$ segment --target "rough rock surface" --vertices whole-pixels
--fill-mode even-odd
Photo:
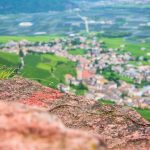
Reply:
[[[56,117],[52,116],[47,112],[44,112],[38,109],[28,107],[20,105],[20,104],[13,103],[8,103],[0,102],[0,150],[102,150],[106,148],[104,143],[100,138],[82,131],[77,130],[67,129]]]
[[[18,78],[15,78],[7,80],[1,80],[0,83],[0,100],[9,101],[16,101],[25,104],[29,105],[42,107],[44,108],[48,108],[48,107],[52,102],[53,101],[61,97],[63,94],[57,90],[52,89],[47,87],[45,87],[40,84],[36,82],[31,82],[30,80],[24,79],[20,77],[16,77]]]
[[[29,105],[38,106],[38,108],[44,108],[44,110],[48,110],[51,114],[58,116],[68,128],[81,129],[98,135],[106,139],[106,144],[110,149],[119,150],[125,150],[123,149],[132,150],[150,150],[150,123],[144,119],[137,113],[129,107],[125,107],[114,105],[103,105],[93,100],[89,100],[84,97],[80,97],[72,95],[63,94],[56,90],[50,88],[44,87],[39,84],[35,82],[32,82],[28,80],[20,78],[16,78],[7,80],[3,81],[0,81],[0,100],[7,102],[14,101],[25,104]],[[7,109],[5,107],[6,111],[7,113]],[[40,129],[44,131],[46,130]]]
[[[125,107],[113,105],[114,106],[106,105],[101,105],[97,102],[93,100],[88,100],[83,97],[78,97],[71,95],[65,95],[58,101],[54,101],[50,107],[50,112],[58,116],[64,122],[67,127],[85,130],[86,131],[98,134],[105,137],[107,139],[107,143],[109,146],[109,148],[112,148],[116,150],[119,149],[128,149],[137,150],[140,146],[140,150],[150,149],[150,123],[144,119],[137,113],[129,107]]]

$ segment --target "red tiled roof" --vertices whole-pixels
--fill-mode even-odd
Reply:
[[[91,72],[87,70],[83,70],[82,75],[83,80],[84,79],[88,79],[92,77],[93,76],[93,72],[92,74]]]

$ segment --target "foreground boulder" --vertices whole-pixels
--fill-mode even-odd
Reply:
[[[48,112],[44,112],[35,108],[26,107],[15,103],[7,103],[0,102],[0,150],[102,150],[106,148],[103,142],[100,138],[90,135],[87,133],[81,131],[68,129],[55,117],[50,115]]]
[[[144,119],[136,112],[130,108],[129,107],[125,107],[113,105],[102,105],[99,103],[93,100],[89,100],[83,97],[79,97],[72,95],[65,95],[58,101],[54,101],[50,107],[50,108],[49,112],[58,116],[63,122],[66,126],[71,128],[80,129],[103,136],[107,139],[107,144],[109,148],[117,150],[118,149],[128,149],[137,150],[140,146],[140,150],[146,150],[150,148],[150,123]]]
[[[150,123],[141,117],[139,114],[129,107],[113,105],[103,105],[98,102],[94,100],[89,100],[84,97],[80,97],[68,94],[63,94],[56,90],[43,86],[36,82],[21,78],[14,78],[12,79],[0,81],[0,100],[6,103],[12,102],[16,102],[24,104],[27,106],[36,106],[41,109],[55,115],[62,120],[65,125],[69,128],[80,130],[80,129],[91,134],[96,134],[104,139],[108,149],[109,148],[115,150],[138,150],[136,149],[145,150],[150,150]],[[37,120],[33,127],[39,129],[40,120],[37,116]],[[47,113],[41,114],[43,119],[45,115],[45,121],[49,118]],[[41,135],[34,136],[34,135],[30,134],[26,137],[32,137],[38,139],[37,137],[41,137]],[[34,118],[27,116],[32,114],[29,110],[29,114],[25,114],[24,118]],[[26,124],[26,122],[20,120],[18,126]],[[89,148],[80,149],[87,150],[92,146],[85,144]],[[6,104],[5,111],[6,113],[9,109]],[[43,125],[40,131],[45,133]],[[4,138],[1,134],[3,140],[5,138],[7,143],[8,141],[7,136]],[[26,130],[34,132],[34,129],[32,128]],[[11,111],[7,117],[7,121],[11,115]],[[16,114],[13,121],[16,122],[15,118],[18,119]],[[15,133],[14,139],[16,135],[18,140],[18,137]],[[30,143],[34,146],[34,142]],[[22,126],[26,129],[27,126]],[[56,140],[54,135],[54,141]],[[10,123],[12,122],[8,122],[7,125]],[[5,125],[7,123],[4,121]],[[48,136],[45,138],[49,138]],[[13,110],[12,113],[13,116]]]

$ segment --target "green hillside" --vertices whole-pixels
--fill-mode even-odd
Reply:
[[[60,36],[56,35],[44,35],[46,36],[42,35],[44,36],[0,36],[0,43],[6,43],[13,40],[14,41],[20,41],[25,39],[26,40],[33,42],[46,42],[51,41],[55,39],[59,39],[63,36],[58,35]]]
[[[76,76],[76,70],[75,72],[76,63],[72,62],[65,58],[56,56],[51,54],[28,54],[25,58],[25,66],[23,70],[21,71],[21,75],[28,78],[32,80],[35,80],[47,86],[49,86],[55,88],[57,87],[58,83],[63,83],[65,82],[64,79],[65,74],[71,74],[74,76]],[[8,53],[0,52],[0,65],[3,66],[5,66],[4,65],[9,67],[18,68],[19,64],[20,63],[19,58],[16,54],[12,54]]]

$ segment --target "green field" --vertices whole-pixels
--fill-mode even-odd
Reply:
[[[142,116],[149,121],[150,121],[150,110],[148,109],[143,109],[135,108],[135,109],[140,115],[141,113],[141,117]]]
[[[110,48],[118,48],[121,46],[119,45],[125,44],[124,40],[121,38],[100,38],[100,41],[104,41],[105,42],[107,47]]]
[[[150,45],[147,41],[147,43],[140,43],[134,44],[136,43],[130,43],[124,40],[122,39],[124,38],[100,38],[100,41],[104,41],[107,47],[107,48],[111,48],[115,49],[118,48],[122,48],[119,46],[124,45],[126,46],[122,49],[127,52],[131,52],[131,53],[134,57],[138,57],[143,56],[148,59],[150,59],[150,56],[147,55],[147,53],[150,53]],[[145,64],[143,63],[150,65],[150,63],[145,61],[142,61],[142,64]],[[143,51],[140,49],[144,47],[145,48],[147,49],[144,51]]]
[[[110,100],[106,100],[100,99],[99,102],[104,105],[112,105],[116,103]]]
[[[65,74],[71,74],[74,76],[76,76],[76,70],[75,72],[76,63],[72,62],[65,58],[56,56],[51,54],[28,54],[25,58],[25,66],[23,70],[21,71],[21,75],[30,79],[35,80],[47,86],[49,86],[55,88],[56,88],[58,83],[64,83],[65,79],[64,78]],[[19,62],[19,58],[16,54],[12,54],[8,53],[0,52],[0,64],[2,65],[11,66],[15,68],[18,68]]]
[[[44,36],[0,36],[0,43],[6,43],[13,40],[14,41],[20,41],[25,39],[26,40],[33,42],[47,42],[51,41],[55,39],[59,39],[64,36],[52,35],[44,35],[46,36],[42,35]]]
[[[14,67],[18,66],[20,62],[19,57],[20,56],[15,55],[17,54],[11,53],[0,52],[0,65],[5,65],[9,67]]]
[[[68,50],[68,53],[72,55],[85,55],[86,53],[87,52],[83,49],[71,49],[73,50]]]

